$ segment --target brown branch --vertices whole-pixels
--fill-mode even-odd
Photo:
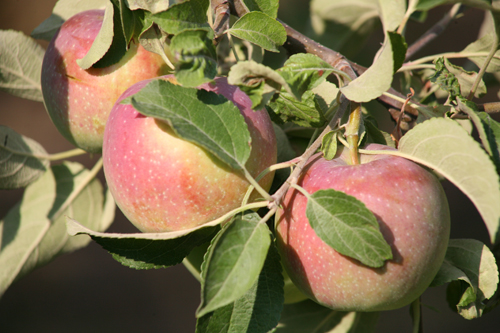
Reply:
[[[418,39],[412,45],[408,47],[406,54],[406,60],[410,59],[413,55],[441,34],[446,28],[457,16],[464,8],[459,4],[455,4],[448,13],[446,13],[440,21],[439,21],[428,30]]]
[[[347,73],[353,79],[365,72],[368,69],[347,59],[341,54],[316,42],[287,25],[287,24],[280,21],[285,28],[287,35],[287,40],[283,46],[290,54],[301,53],[310,53],[316,55],[334,67]],[[378,100],[383,103],[397,109],[401,109],[404,103],[393,99],[388,96],[383,95],[378,98]],[[418,110],[406,104],[405,108],[405,112],[418,117]],[[404,99],[407,97],[392,88],[389,88],[388,92]],[[354,69],[354,73],[349,71],[350,69]]]

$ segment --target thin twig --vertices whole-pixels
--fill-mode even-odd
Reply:
[[[440,21],[439,21],[428,30],[418,39],[414,43],[408,47],[406,54],[406,59],[410,59],[413,55],[441,34],[446,28],[456,17],[460,13],[462,8],[460,3],[453,5],[450,11],[446,13]]]
[[[472,100],[485,72],[489,64],[493,58],[498,48],[499,44],[499,39],[497,34],[494,34],[492,46],[489,53],[484,62],[477,75],[470,92],[467,98],[468,100]]]

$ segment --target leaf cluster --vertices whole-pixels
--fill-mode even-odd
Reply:
[[[471,100],[486,94],[485,72],[495,76],[500,69],[496,20],[488,33],[458,53],[444,53],[410,61],[406,58],[408,46],[404,36],[407,20],[443,4],[460,2],[432,0],[390,1],[364,0],[346,7],[346,1],[311,0],[313,34],[318,41],[331,40],[329,45],[346,54],[354,54],[359,45],[349,45],[350,39],[367,40],[376,25],[382,27],[384,38],[369,67],[361,69],[342,55],[311,42],[303,34],[305,51],[288,56],[278,65],[263,62],[263,54],[282,53],[293,33],[278,20],[278,0],[237,0],[228,2],[203,0],[169,1],[111,0],[81,1],[58,0],[51,16],[32,32],[32,37],[50,40],[61,24],[77,12],[100,7],[105,10],[103,26],[88,54],[77,63],[84,69],[110,66],[121,59],[132,42],[141,44],[146,50],[160,54],[172,70],[179,85],[156,79],[122,103],[131,104],[142,114],[168,123],[179,137],[199,145],[226,166],[250,180],[249,194],[255,187],[266,201],[253,205],[245,205],[205,225],[193,229],[155,234],[112,234],[104,232],[114,219],[114,200],[95,177],[100,165],[89,171],[76,162],[50,163],[57,158],[48,154],[41,145],[5,126],[0,126],[0,189],[26,188],[22,199],[0,222],[2,237],[0,260],[0,295],[19,277],[59,255],[85,246],[92,238],[122,264],[135,269],[165,268],[183,262],[201,282],[201,303],[197,311],[197,332],[331,332],[370,332],[376,324],[378,313],[349,313],[330,310],[310,301],[285,305],[285,283],[271,220],[290,184],[297,181],[308,156],[320,150],[327,159],[335,158],[339,144],[354,150],[372,142],[398,147],[394,153],[427,167],[457,186],[475,205],[485,223],[492,244],[497,244],[500,225],[500,123]],[[341,192],[326,190],[310,194],[301,189],[308,198],[307,218],[318,236],[336,251],[370,267],[381,267],[392,258],[391,248],[381,234],[377,219],[362,202]],[[499,273],[492,250],[477,240],[451,240],[446,258],[431,286],[448,283],[448,300],[452,308],[469,320],[491,310],[488,300],[496,297]],[[249,131],[237,107],[223,96],[194,88],[217,80],[218,75],[227,75],[228,82],[239,87],[251,100],[253,109],[266,109],[274,120],[280,162],[271,193],[264,191],[245,169],[252,147]],[[20,97],[42,101],[39,76],[44,51],[32,38],[11,30],[0,32],[0,89]],[[395,130],[389,134],[379,128],[371,105],[379,100],[396,108]],[[496,19],[498,12],[494,3],[473,0],[460,3],[487,11]],[[402,83],[400,92],[412,86],[421,89],[407,98],[395,91],[397,79]],[[467,71],[449,59],[465,58],[478,67]],[[359,110],[358,122],[353,126],[354,110]],[[471,135],[472,127],[478,132],[478,141]],[[257,213],[251,210],[265,207]]]

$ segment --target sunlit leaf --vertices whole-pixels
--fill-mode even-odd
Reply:
[[[286,33],[285,29],[281,24],[271,17],[261,12],[250,12],[241,17],[227,32],[232,35],[255,44],[267,50],[275,52],[279,52],[278,47],[282,45],[286,40]]]
[[[29,138],[21,135],[9,128],[0,125],[0,189],[11,189],[24,187],[42,176],[49,166],[49,160],[45,158],[49,155],[40,144]]]
[[[310,196],[307,201],[306,215],[312,227],[318,236],[327,244],[338,252],[342,254],[358,260],[364,264],[373,267],[379,267],[383,266],[386,260],[392,259],[392,249],[381,234],[377,220],[371,211],[359,200],[342,192],[329,189],[317,191]]]
[[[216,236],[205,257],[205,261],[202,267],[202,280],[201,303],[197,311],[197,317],[201,317],[215,310],[233,302],[245,294],[258,279],[266,258],[271,241],[269,229],[265,223],[256,222],[254,217],[248,218],[244,217],[237,217]]]
[[[142,114],[167,121],[179,136],[208,150],[229,166],[235,169],[243,169],[250,154],[251,146],[251,138],[245,120],[236,106],[222,96],[208,91],[182,87],[163,80],[154,80],[132,97],[132,105]]]
[[[0,30],[0,89],[15,96],[37,101],[43,101],[43,97],[41,91],[41,70],[44,53],[44,49],[32,39],[20,32],[9,30]]]
[[[446,178],[466,194],[475,205],[482,217],[488,229],[492,242],[496,241],[499,227],[500,213],[500,191],[499,178],[493,163],[485,152],[473,138],[458,124],[450,119],[438,118],[433,118],[418,125],[404,135],[397,148],[409,158],[434,170]]]

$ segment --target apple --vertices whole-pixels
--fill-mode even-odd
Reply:
[[[123,58],[117,63],[111,66],[103,68],[91,68],[87,70],[80,68],[76,61],[86,55],[101,28],[104,15],[104,10],[88,10],[75,15],[65,22],[50,43],[44,56],[41,77],[41,84],[45,105],[51,120],[62,135],[74,145],[89,152],[100,152],[102,148],[102,143],[105,125],[110,111],[118,97],[129,87],[136,82],[166,74],[167,70],[166,64],[158,54],[146,51],[143,47],[133,42]]]
[[[284,199],[282,207],[276,214],[277,244],[284,266],[295,285],[307,296],[322,305],[339,311],[376,311],[396,309],[409,304],[421,295],[429,285],[442,264],[448,244],[450,228],[449,206],[444,192],[436,176],[419,165],[403,158],[387,155],[361,155],[360,164],[350,165],[349,149],[345,150],[330,162],[317,153],[308,161],[298,184],[311,194],[321,189],[333,189],[353,196],[364,203],[375,215],[379,223],[381,233],[392,249],[393,259],[388,261],[381,268],[371,268],[352,258],[339,254],[320,239],[310,225],[306,215],[307,198],[296,189],[290,189]],[[365,148],[371,150],[384,150],[393,149],[386,146],[371,144]]]
[[[120,104],[121,100],[136,93],[151,80],[146,80],[133,85],[120,97],[111,112],[105,130],[103,148],[104,173],[110,190],[117,204],[127,218],[142,232],[161,232],[174,231],[192,228],[213,220],[240,206],[249,186],[248,182],[241,172],[233,170],[201,147],[178,137],[166,122],[142,115],[131,105]],[[252,141],[251,154],[245,166],[254,178],[270,165],[277,163],[277,143],[272,123],[265,109],[253,112],[249,97],[237,87],[228,84],[226,78],[220,77],[209,83],[201,85],[198,89],[204,89],[224,96],[238,107],[248,126]],[[274,175],[270,173],[258,182],[264,189],[269,190]],[[161,78],[175,82],[174,76],[166,76]],[[251,197],[251,201],[259,198],[255,190]]]

